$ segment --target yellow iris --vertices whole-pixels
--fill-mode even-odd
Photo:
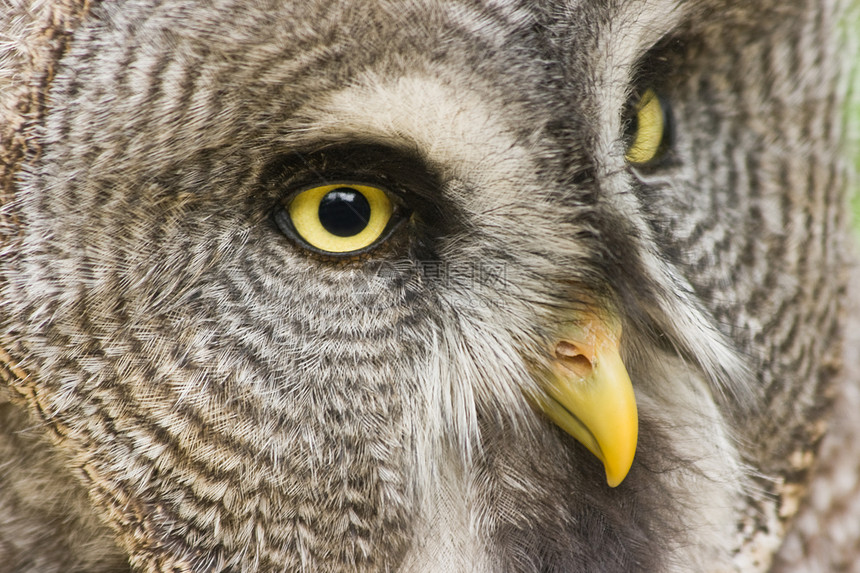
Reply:
[[[663,108],[659,98],[653,90],[647,89],[634,107],[635,117],[634,123],[635,129],[625,155],[628,162],[638,165],[644,164],[654,159],[661,152],[665,129],[665,117]]]
[[[289,204],[288,211],[291,222],[298,235],[311,246],[322,251],[333,253],[347,253],[361,250],[371,245],[383,234],[393,213],[393,206],[386,192],[374,186],[351,184],[331,184],[310,188],[296,195]]]

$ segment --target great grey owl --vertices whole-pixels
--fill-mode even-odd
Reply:
[[[661,572],[858,571],[860,424],[852,298],[843,110],[849,89],[842,9],[834,0],[611,0],[3,0],[0,6],[0,351],[0,572]]]

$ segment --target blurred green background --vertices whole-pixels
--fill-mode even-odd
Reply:
[[[846,44],[852,55],[853,68],[851,97],[848,106],[848,130],[850,147],[854,160],[854,177],[851,190],[852,196],[851,205],[854,221],[855,236],[860,240],[860,0],[850,0],[848,15],[845,28],[846,38]]]

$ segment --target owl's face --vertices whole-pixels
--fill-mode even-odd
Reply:
[[[769,457],[794,447],[775,437],[752,442],[771,423],[794,429],[792,418],[762,421],[772,380],[795,364],[767,351],[769,328],[785,329],[785,300],[811,295],[788,271],[766,267],[788,251],[752,245],[803,229],[785,230],[783,182],[760,170],[770,153],[786,163],[801,146],[788,135],[773,148],[775,105],[756,98],[774,87],[748,85],[740,72],[761,65],[761,37],[735,25],[747,16],[730,12],[713,22],[697,19],[707,10],[668,2],[529,4],[450,2],[256,4],[132,1],[95,7],[77,32],[53,80],[39,154],[30,161],[15,208],[24,226],[9,283],[15,342],[40,386],[39,409],[57,429],[97,503],[137,565],[250,570],[483,571],[708,570],[742,565],[781,535],[775,500],[758,497],[743,464],[755,464],[765,475],[781,467]],[[798,13],[786,8],[768,42],[778,43]],[[786,387],[817,377],[814,362],[789,375]],[[827,340],[797,342],[808,355],[823,353]],[[773,300],[765,300],[758,285],[773,285]]]

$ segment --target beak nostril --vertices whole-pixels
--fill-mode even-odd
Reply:
[[[592,372],[593,368],[592,362],[586,354],[575,344],[566,341],[562,341],[557,344],[555,351],[555,356],[565,367],[573,372],[576,376],[584,378]]]

